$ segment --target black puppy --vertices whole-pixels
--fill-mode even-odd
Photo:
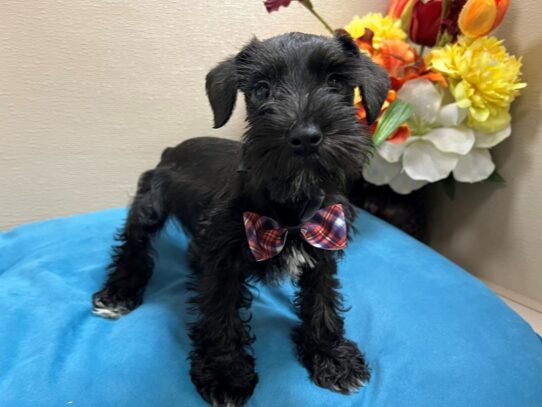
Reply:
[[[206,88],[214,114],[215,129],[222,126],[229,120],[239,90],[245,95],[248,128],[240,142],[216,138],[196,138],[164,151],[159,166],[141,175],[137,193],[116,247],[106,286],[93,297],[94,313],[109,318],[117,318],[142,304],[142,296],[153,269],[151,239],[162,227],[168,215],[176,217],[192,237],[189,253],[194,274],[192,303],[198,312],[198,320],[191,328],[191,378],[203,398],[214,405],[243,405],[251,395],[258,380],[250,347],[254,339],[248,323],[251,296],[247,284],[256,280],[271,282],[286,277],[294,279],[299,290],[294,301],[301,323],[292,334],[299,358],[317,385],[342,393],[351,393],[369,379],[369,371],[362,354],[354,343],[345,338],[336,262],[343,246],[339,241],[351,233],[355,212],[344,194],[349,181],[359,176],[370,145],[366,127],[357,120],[353,100],[355,88],[359,86],[369,122],[374,121],[386,97],[389,85],[388,74],[360,53],[350,36],[342,35],[330,38],[298,33],[289,33],[261,42],[255,39],[237,55],[221,63],[208,74]],[[311,241],[303,228],[307,222],[320,223],[321,229],[316,225]],[[336,211],[328,219],[329,207]]]

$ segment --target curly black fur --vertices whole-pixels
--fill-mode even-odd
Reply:
[[[342,304],[336,272],[336,260],[340,253],[316,249],[292,233],[282,254],[263,262],[255,262],[248,248],[242,218],[244,210],[275,218],[285,225],[298,225],[309,202],[324,194],[323,206],[341,202],[345,206],[349,233],[353,233],[354,209],[345,196],[345,187],[359,175],[370,145],[366,127],[357,121],[353,104],[354,87],[360,87],[368,118],[375,119],[386,96],[389,82],[385,72],[361,55],[349,37],[328,38],[292,32],[261,42],[255,39],[237,55],[220,64],[207,75],[207,91],[214,114],[215,128],[224,125],[231,115],[239,90],[245,95],[248,127],[241,142],[207,137],[188,140],[176,147],[165,149],[158,167],[142,175],[137,193],[116,247],[106,285],[93,298],[95,313],[114,319],[139,306],[153,266],[150,241],[169,216],[175,216],[192,237],[189,253],[193,274],[191,303],[199,316],[189,332],[194,347],[190,354],[192,380],[203,399],[215,405],[243,405],[251,395],[258,380],[251,348],[254,339],[249,326],[251,297],[248,284],[252,281],[276,282],[287,276],[293,278],[299,288],[295,301],[301,323],[292,334],[300,358],[316,385],[343,393],[353,392],[369,379],[369,369],[355,344],[344,337]],[[301,147],[292,141],[294,135],[317,137]]]

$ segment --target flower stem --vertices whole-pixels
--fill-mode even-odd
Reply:
[[[315,11],[313,6],[311,0],[299,0],[300,3],[320,21],[329,32],[329,33],[333,35],[334,31],[328,23]]]

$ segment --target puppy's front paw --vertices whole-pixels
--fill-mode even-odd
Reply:
[[[311,379],[319,386],[344,394],[350,394],[365,385],[370,380],[370,372],[362,354],[354,343],[348,340],[344,339],[330,350],[324,351],[317,351],[310,355],[305,355],[304,361],[309,372]]]
[[[94,294],[92,298],[93,308],[92,312],[97,315],[109,319],[117,319],[127,314],[139,306],[142,302],[142,295],[138,294],[127,294],[109,287],[105,287],[104,289]]]
[[[192,362],[190,373],[193,382],[202,398],[213,406],[228,407],[239,407],[244,405],[251,396],[258,381],[258,377],[254,370],[254,358],[248,354],[234,355],[226,355],[210,358],[212,357],[205,358],[194,354],[191,356]]]

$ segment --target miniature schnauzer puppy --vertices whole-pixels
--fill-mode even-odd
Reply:
[[[241,142],[209,137],[191,139],[164,151],[158,166],[142,175],[124,227],[119,234],[108,278],[103,289],[93,296],[94,313],[115,319],[133,310],[142,303],[143,293],[153,269],[151,241],[170,215],[178,219],[191,238],[189,253],[193,275],[191,287],[194,294],[190,301],[197,311],[197,320],[189,329],[192,343],[190,376],[202,398],[214,405],[242,406],[252,394],[258,379],[250,347],[254,339],[249,327],[250,283],[254,281],[274,282],[286,277],[293,279],[298,289],[294,303],[301,321],[292,334],[299,359],[316,385],[345,394],[351,393],[369,380],[369,370],[358,347],[345,337],[342,305],[336,263],[354,229],[355,210],[346,197],[346,189],[350,181],[358,178],[371,145],[367,126],[358,120],[353,102],[355,88],[359,88],[369,124],[375,120],[387,95],[389,80],[386,72],[361,53],[352,39],[342,32],[331,38],[299,33],[290,33],[263,41],[253,40],[235,56],[224,61],[209,72],[206,79],[206,89],[214,115],[214,128],[222,127],[232,115],[238,91],[244,93],[248,125]]]

